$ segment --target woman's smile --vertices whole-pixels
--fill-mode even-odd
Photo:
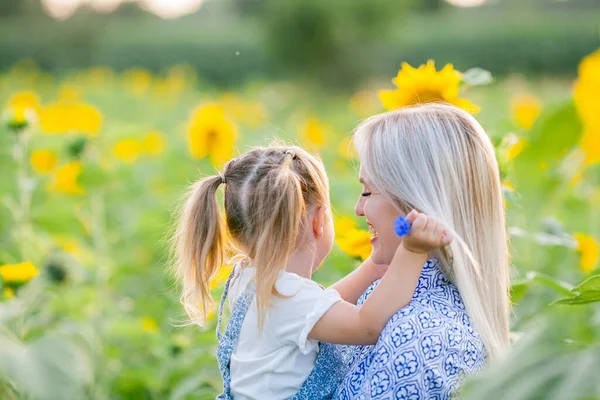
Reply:
[[[370,242],[372,246],[376,241],[377,241],[379,236],[377,231],[375,230],[374,226],[367,221],[367,224],[369,228],[369,231],[372,235],[370,239]]]

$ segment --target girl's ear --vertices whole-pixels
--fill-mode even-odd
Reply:
[[[317,239],[323,236],[324,232],[324,227],[326,215],[326,206],[320,206],[314,210],[312,221],[312,228],[314,236]]]

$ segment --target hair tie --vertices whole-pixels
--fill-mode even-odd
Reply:
[[[223,174],[219,174],[219,176],[221,180],[221,184],[225,184],[227,183],[226,180],[225,175]]]
[[[287,155],[291,155],[293,160],[297,159],[296,153],[292,150],[288,149],[284,151],[284,154]]]

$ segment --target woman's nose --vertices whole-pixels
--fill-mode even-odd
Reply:
[[[364,216],[364,206],[365,200],[364,202],[364,197],[360,196],[358,201],[355,207],[355,214],[358,216]]]

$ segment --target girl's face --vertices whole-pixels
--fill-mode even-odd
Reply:
[[[371,233],[373,235],[370,240],[372,248],[371,258],[375,264],[390,265],[397,248],[401,242],[401,238],[394,232],[394,222],[397,217],[401,215],[388,199],[376,190],[376,189],[361,166],[359,178],[363,188],[355,208],[356,215],[365,217]]]

